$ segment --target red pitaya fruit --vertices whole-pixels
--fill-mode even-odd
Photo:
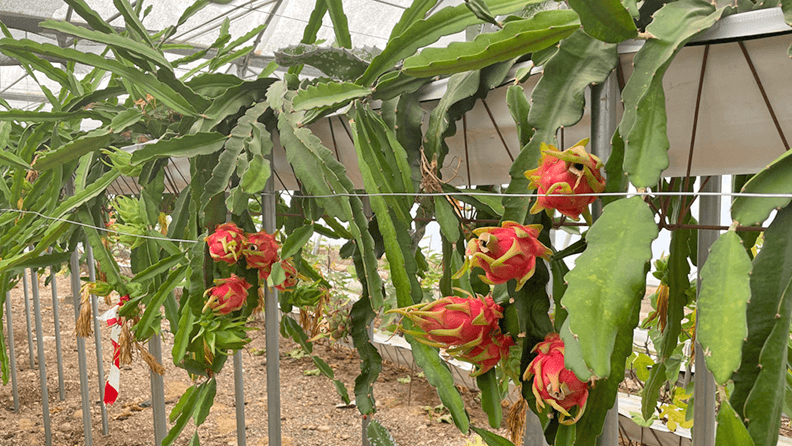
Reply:
[[[281,262],[281,266],[284,271],[286,275],[285,279],[281,284],[275,285],[275,289],[282,291],[291,291],[291,288],[297,284],[299,280],[297,271],[291,260],[288,259]],[[269,276],[269,273],[266,274]]]
[[[536,188],[539,195],[536,204],[531,208],[531,213],[537,213],[543,210],[549,210],[556,209],[562,214],[574,220],[578,220],[581,213],[590,225],[591,217],[587,206],[597,199],[593,196],[577,196],[573,194],[584,194],[599,193],[605,190],[605,181],[601,173],[602,163],[597,157],[586,152],[585,146],[587,139],[578,143],[571,148],[561,152],[552,145],[541,144],[541,151],[542,155],[539,167],[525,172],[525,176],[531,181],[529,188]],[[570,196],[546,196],[546,194],[565,194]]]
[[[232,274],[230,278],[215,279],[215,286],[207,290],[204,294],[210,296],[203,309],[204,312],[210,308],[220,314],[224,315],[241,308],[245,302],[248,295],[247,291],[252,285],[247,282],[244,278]]]
[[[491,296],[484,298],[482,296],[472,297],[447,296],[432,302],[395,309],[388,311],[401,314],[413,321],[423,332],[408,330],[402,330],[415,337],[418,341],[432,346],[444,348],[455,346],[463,350],[467,350],[486,342],[493,330],[499,331],[498,320],[503,317],[503,309],[500,305],[496,304]]]
[[[588,395],[588,388],[587,384],[579,380],[575,374],[564,367],[564,344],[558,333],[551,333],[546,336],[544,341],[537,344],[532,351],[538,354],[525,371],[523,380],[527,381],[533,376],[532,390],[537,400],[537,409],[541,412],[546,403],[559,412],[559,423],[569,425],[578,421],[584,412]],[[576,406],[578,407],[577,414],[573,416],[569,411]]]
[[[274,235],[263,231],[259,232],[247,235],[247,241],[242,252],[245,257],[247,264],[247,268],[254,268],[269,271],[272,265],[279,260],[279,256],[278,251],[280,247]]]
[[[497,365],[501,359],[508,359],[509,348],[515,344],[511,336],[498,332],[492,336],[488,336],[484,342],[466,351],[460,350],[456,347],[447,351],[457,359],[472,363],[478,367],[471,375],[472,376],[478,376],[485,373]]]
[[[245,244],[245,237],[244,232],[233,223],[224,223],[216,227],[215,231],[204,239],[208,243],[210,255],[215,261],[223,261],[232,264],[236,263],[242,253],[243,248]]]
[[[507,221],[502,223],[501,227],[483,227],[472,231],[477,237],[469,242],[467,249],[467,258],[463,267],[454,277],[459,277],[470,267],[478,266],[485,271],[485,275],[479,277],[486,283],[492,285],[505,283],[513,278],[517,280],[517,290],[521,289],[525,282],[533,276],[537,257],[547,258],[552,251],[537,240],[542,225],[521,225],[517,223]]]

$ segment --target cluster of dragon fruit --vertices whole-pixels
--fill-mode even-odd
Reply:
[[[273,286],[282,292],[288,290],[295,286],[298,280],[296,268],[290,260],[280,261],[279,251],[279,245],[274,235],[263,231],[251,234],[247,234],[234,223],[226,223],[217,226],[215,232],[204,238],[209,248],[210,257],[217,262],[225,262],[229,264],[235,264],[244,257],[248,269],[257,269],[260,280],[267,281],[271,274],[273,266],[278,262],[285,273],[285,280]],[[248,290],[252,285],[243,278],[232,273],[228,278],[215,279],[213,287],[209,288],[206,292],[208,299],[204,306],[204,312],[210,309],[217,313],[224,315],[240,309],[244,304],[248,295]]]
[[[515,344],[515,339],[501,328],[504,310],[491,296],[469,295],[444,297],[434,301],[392,310],[404,316],[410,323],[403,321],[400,329],[422,343],[444,349],[451,357],[474,364],[473,376],[482,375],[508,359],[509,348]],[[590,223],[592,217],[587,207],[597,199],[593,194],[603,192],[606,185],[601,173],[602,163],[597,157],[586,152],[583,141],[562,152],[552,146],[542,144],[540,165],[535,169],[524,172],[539,196],[530,213],[545,211],[552,216],[555,210],[574,221],[582,215]],[[464,267],[454,277],[459,277],[466,271],[479,269],[484,272],[478,276],[485,284],[496,285],[515,280],[517,291],[534,275],[537,259],[548,259],[553,252],[537,239],[543,226],[504,221],[499,227],[483,227],[473,230],[474,237],[468,242]],[[548,333],[544,341],[536,344],[531,351],[534,357],[521,378],[527,382],[532,379],[531,388],[539,411],[549,408],[549,416],[557,416],[561,424],[574,424],[584,413],[589,387],[564,366],[564,343],[557,333]]]

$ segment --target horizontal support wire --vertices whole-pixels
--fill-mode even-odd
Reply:
[[[628,192],[565,194],[545,194],[541,196],[550,197],[576,196],[595,197],[619,196],[624,197],[640,196],[647,197],[670,196],[708,196],[731,197],[778,198],[792,198],[792,194],[776,193],[722,192],[678,192],[674,191],[666,192],[656,192],[634,191]],[[394,192],[392,193],[343,193],[323,195],[309,195],[295,194],[292,198],[320,198],[353,197],[410,196],[416,197],[452,196],[473,197],[479,196],[494,197],[517,197],[530,198],[539,196],[535,193],[523,194],[506,194],[491,192],[454,192],[426,193]],[[48,216],[36,211],[5,208],[0,208],[0,215],[9,212],[24,214],[32,214],[48,220],[57,221],[94,229],[106,233],[144,239],[161,240],[184,243],[197,243],[201,241],[194,240],[160,237],[129,233],[83,223],[67,219]],[[730,228],[727,226],[670,224],[662,226],[668,229],[702,229],[725,230]],[[557,226],[589,226],[585,223],[563,222]],[[747,227],[737,226],[738,230],[760,231],[766,229],[759,227]],[[497,223],[499,220],[488,220],[462,219],[469,222],[480,222]],[[267,193],[263,191],[262,195],[280,195],[282,191]],[[284,216],[300,216],[295,214],[280,214]]]

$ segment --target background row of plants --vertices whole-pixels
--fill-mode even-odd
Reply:
[[[351,333],[362,367],[352,392],[361,415],[376,412],[374,384],[382,361],[365,328],[384,308],[389,288],[399,308],[430,299],[418,279],[434,274],[418,241],[430,217],[438,221],[443,241],[439,295],[474,293],[491,296],[506,309],[501,329],[517,343],[511,360],[477,378],[491,427],[500,427],[503,383],[510,378],[517,384],[534,355],[530,350],[550,332],[559,332],[566,345],[566,364],[581,380],[593,382],[584,416],[569,427],[539,413],[548,442],[558,445],[594,445],[624,377],[652,255],[650,246],[661,227],[695,223],[689,197],[604,198],[605,211],[578,243],[557,252],[548,235],[556,221],[545,213],[528,214],[533,198],[516,195],[528,192],[524,171],[537,167],[541,143],[557,145],[556,130],[581,120],[586,86],[604,81],[618,65],[617,43],[630,39],[646,40],[634,59],[635,71],[621,90],[625,113],[612,140],[612,152],[606,161],[607,192],[626,192],[629,183],[642,191],[692,191],[696,182],[661,177],[668,164],[663,75],[677,53],[690,39],[732,13],[781,5],[788,23],[792,22],[792,1],[742,1],[719,7],[703,0],[590,1],[472,0],[428,14],[436,1],[417,0],[403,13],[382,50],[354,49],[340,0],[318,0],[300,45],[280,51],[276,63],[289,69],[274,77],[275,64],[252,80],[216,71],[254,50],[248,43],[260,29],[233,40],[226,22],[212,47],[214,56],[179,78],[178,67],[194,67],[209,49],[178,59],[165,56],[170,36],[210,1],[197,0],[174,25],[152,35],[141,23],[149,11],[144,2],[114,1],[126,25],[118,32],[82,0],[64,0],[90,27],[47,20],[41,26],[106,46],[102,55],[13,37],[3,26],[0,51],[16,59],[36,79],[48,78],[59,85],[57,92],[40,85],[50,103],[38,111],[0,111],[0,209],[0,302],[17,281],[22,268],[62,264],[80,244],[92,246],[103,280],[121,295],[132,296],[120,313],[134,322],[131,334],[142,343],[161,330],[164,319],[175,336],[172,361],[195,378],[195,384],[174,409],[169,445],[193,419],[197,430],[214,399],[214,378],[230,355],[245,344],[244,322],[260,304],[257,270],[237,270],[252,285],[244,307],[209,324],[203,317],[204,292],[227,271],[212,261],[202,240],[228,217],[247,233],[256,232],[263,190],[272,173],[273,136],[277,136],[301,190],[290,200],[277,203],[282,258],[291,258],[309,285],[329,290],[333,286],[303,255],[303,245],[316,233],[342,242],[341,255],[351,259],[362,291],[350,309]],[[662,387],[675,388],[682,360],[681,345],[692,336],[687,307],[696,307],[696,337],[719,386],[720,414],[721,444],[775,445],[789,379],[788,355],[792,268],[792,214],[788,198],[740,197],[732,205],[733,227],[713,245],[696,302],[689,275],[697,260],[696,230],[674,229],[669,254],[659,269],[663,286],[652,333],[656,354],[644,382],[642,419],[652,419]],[[442,182],[441,172],[422,169],[422,157],[443,166],[457,121],[493,88],[508,83],[507,104],[517,126],[521,150],[512,167],[510,185],[457,189]],[[540,240],[554,251],[548,262],[538,261],[534,276],[518,291],[513,282],[491,287],[478,279],[478,270],[453,277],[463,264],[466,238],[475,224],[459,217],[542,225]],[[462,432],[475,431],[491,446],[512,443],[472,423],[439,351],[408,337],[418,363]],[[350,125],[365,190],[356,190],[342,165],[307,125],[336,112]],[[791,193],[792,157],[786,154],[754,177],[736,177],[735,188],[751,192]],[[113,217],[131,254],[132,278],[122,275],[102,230]],[[191,183],[177,194],[165,193],[166,167],[171,157],[189,158]],[[448,87],[438,105],[427,115],[418,104],[418,88],[438,77],[449,76]],[[425,48],[443,37],[487,22],[495,30],[444,48]],[[529,99],[521,85],[531,74],[526,68],[507,78],[514,63],[529,60],[545,69]],[[123,206],[107,189],[121,177],[134,178],[141,191]],[[455,197],[370,196],[371,219],[357,193],[420,192],[467,192]],[[757,255],[753,250],[757,233],[736,231],[737,227],[763,224],[778,209]],[[317,31],[328,14],[336,31],[333,46],[316,45]],[[283,331],[312,351],[304,328],[284,317]],[[0,361],[4,382],[9,374],[6,347],[0,335]],[[320,69],[327,77],[309,78],[300,75],[303,64]],[[378,273],[378,259],[384,255],[390,265],[387,284]],[[141,140],[157,140],[130,154],[119,149]],[[531,410],[537,411],[530,385],[521,388]],[[375,422],[369,434],[386,440],[387,432]],[[581,253],[572,272],[563,258]],[[76,65],[93,67],[84,77],[75,76]],[[336,380],[341,400],[352,399],[346,388]],[[281,307],[288,311],[293,293],[283,293]],[[332,379],[332,371],[316,358],[318,368]],[[502,197],[476,194],[481,191],[502,191]],[[172,291],[179,285],[185,290],[178,300]],[[205,354],[209,336],[214,354]],[[86,131],[86,122],[102,123]]]

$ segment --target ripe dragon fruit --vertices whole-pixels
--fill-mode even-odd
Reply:
[[[402,330],[415,337],[417,341],[440,348],[456,347],[460,350],[469,350],[487,341],[493,331],[499,332],[498,319],[503,318],[503,309],[500,305],[496,304],[491,296],[484,298],[482,296],[472,297],[447,296],[432,302],[394,309],[389,311],[400,314],[408,318],[424,331]]]
[[[242,251],[247,263],[247,268],[254,268],[267,271],[266,276],[268,278],[271,266],[280,259],[278,251],[280,247],[274,235],[263,231],[247,235],[247,241]]]
[[[605,181],[601,173],[602,163],[597,157],[586,152],[584,145],[588,143],[587,139],[564,151],[560,151],[551,145],[541,144],[541,151],[542,155],[540,165],[535,169],[526,171],[525,175],[531,182],[529,188],[536,188],[539,196],[530,213],[537,213],[543,210],[557,210],[562,214],[574,220],[578,220],[581,213],[590,225],[591,216],[587,206],[597,199],[593,196],[574,196],[574,194],[584,194],[599,193],[605,190]],[[564,194],[570,196],[547,196],[547,194]]]
[[[466,351],[460,350],[456,347],[448,350],[449,354],[457,359],[466,361],[472,363],[479,368],[470,375],[473,376],[478,376],[485,373],[497,365],[501,359],[507,359],[509,354],[509,348],[515,344],[511,336],[498,332],[495,335],[487,337],[484,342]]]
[[[208,243],[210,255],[215,261],[222,261],[234,265],[242,254],[245,243],[245,237],[244,232],[233,223],[224,223],[216,227],[215,231],[204,239]]]
[[[559,422],[568,426],[578,421],[584,412],[588,395],[588,388],[587,384],[579,380],[575,374],[564,367],[564,344],[558,333],[551,333],[546,336],[544,341],[537,344],[532,351],[539,353],[524,372],[523,380],[527,381],[533,376],[532,390],[537,400],[537,408],[541,413],[546,403],[559,412]],[[569,411],[576,406],[578,407],[577,414],[573,416]]]
[[[232,273],[230,278],[215,279],[215,286],[207,290],[204,294],[210,296],[203,309],[204,313],[208,309],[212,309],[216,312],[224,315],[241,308],[245,302],[248,295],[247,290],[252,286],[244,279]]]
[[[502,223],[501,227],[484,227],[476,229],[472,232],[478,237],[469,242],[466,253],[467,257],[463,269],[456,273],[455,277],[461,276],[468,268],[477,266],[485,270],[485,275],[479,277],[486,283],[492,285],[505,283],[512,279],[517,279],[517,290],[521,289],[525,282],[533,276],[537,257],[547,258],[552,251],[537,240],[542,225],[529,225],[525,226],[514,222],[507,221]]]

